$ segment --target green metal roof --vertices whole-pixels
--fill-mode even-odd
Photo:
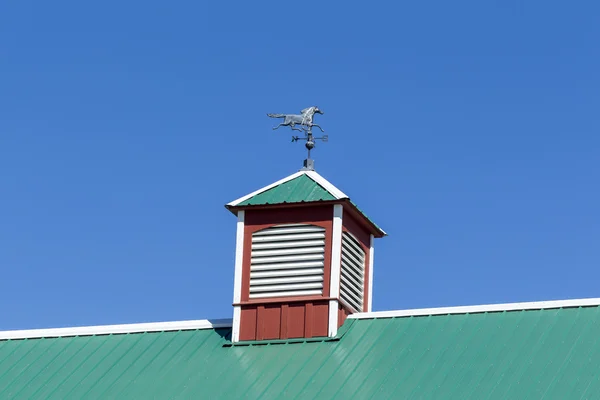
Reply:
[[[600,398],[600,307],[593,306],[557,309],[346,320],[346,333],[338,340],[239,346],[226,346],[229,329],[216,329],[61,338],[8,340],[0,341],[0,399],[144,399],[148,398],[265,399],[293,398],[304,399],[435,399],[561,399]]]
[[[308,202],[330,201],[343,199],[349,201],[356,210],[379,231],[383,237],[387,234],[378,226],[342,192],[322,177],[313,171],[310,171],[313,175],[306,173],[295,174],[275,184],[252,194],[247,198],[242,198],[228,204],[227,207],[239,207],[259,205],[288,204]]]
[[[302,174],[297,177],[265,191],[254,196],[238,204],[238,206],[274,204],[288,203],[311,202],[319,201],[336,200],[336,197],[315,181],[305,174]]]

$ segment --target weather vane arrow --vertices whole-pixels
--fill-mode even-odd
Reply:
[[[282,126],[289,126],[292,130],[299,131],[304,133],[304,137],[292,136],[292,142],[296,142],[300,140],[306,140],[305,146],[308,151],[308,156],[306,160],[304,160],[304,166],[303,170],[314,170],[314,161],[310,157],[311,150],[315,147],[315,140],[321,140],[324,142],[328,142],[328,135],[324,135],[321,137],[314,137],[312,133],[312,128],[315,127],[319,128],[323,132],[325,131],[317,124],[313,123],[314,114],[325,114],[318,107],[312,106],[302,110],[300,114],[267,114],[268,117],[273,118],[284,118],[283,122],[273,128],[275,130]]]

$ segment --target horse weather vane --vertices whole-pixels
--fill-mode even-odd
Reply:
[[[268,117],[273,118],[284,118],[283,122],[273,128],[275,130],[282,126],[289,126],[292,130],[299,131],[304,133],[304,137],[296,136],[292,136],[292,142],[296,142],[300,140],[306,140],[305,146],[308,151],[308,156],[304,163],[304,170],[314,170],[314,161],[310,157],[311,150],[315,147],[315,140],[321,140],[324,142],[328,142],[328,136],[324,135],[321,137],[313,137],[312,128],[315,127],[319,128],[323,132],[325,131],[317,124],[313,123],[314,114],[324,114],[316,105],[302,110],[300,114],[267,114]]]

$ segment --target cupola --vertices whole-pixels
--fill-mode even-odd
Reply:
[[[385,233],[356,206],[347,195],[313,170],[307,169],[293,174],[225,205],[238,218],[237,227],[233,306],[234,310],[232,342],[301,338],[334,337],[349,314],[371,310],[372,298],[374,239],[384,237]]]

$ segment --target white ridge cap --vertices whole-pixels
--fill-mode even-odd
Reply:
[[[337,200],[348,198],[348,196],[328,181],[315,171],[306,171],[306,174],[314,181],[320,185],[332,194]]]
[[[198,330],[224,328],[228,328],[232,326],[232,319],[218,319],[216,320],[195,320],[164,322],[110,325],[43,329],[0,331],[0,340],[19,339],[47,338],[117,334],[152,332],[174,331],[187,330]]]
[[[438,315],[457,314],[492,312],[531,310],[551,309],[581,307],[600,306],[600,298],[589,298],[585,299],[579,299],[531,302],[510,303],[468,306],[447,307],[404,310],[387,311],[367,312],[351,314],[348,318],[353,319],[362,319],[385,318]]]

